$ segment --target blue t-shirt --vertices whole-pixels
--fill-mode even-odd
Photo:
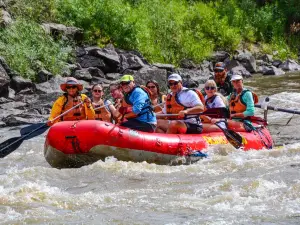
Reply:
[[[132,112],[138,115],[139,114],[143,114],[135,118],[136,119],[140,121],[149,123],[154,124],[156,124],[156,117],[154,112],[153,111],[149,111],[148,106],[151,106],[151,102],[149,98],[147,93],[145,91],[138,87],[137,87],[130,93],[129,100],[133,105],[132,108]],[[143,113],[147,111],[149,112],[145,113]]]

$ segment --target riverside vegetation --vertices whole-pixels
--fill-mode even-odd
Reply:
[[[74,61],[75,57],[73,49],[76,44],[69,40],[54,39],[44,32],[40,24],[46,22],[60,23],[69,26],[75,26],[84,29],[84,42],[80,44],[96,45],[102,47],[110,43],[119,48],[128,50],[133,49],[141,52],[148,61],[153,62],[171,63],[177,65],[181,59],[187,58],[197,62],[209,58],[213,51],[222,50],[230,52],[242,46],[248,48],[251,52],[251,48],[259,43],[261,53],[272,54],[275,50],[277,59],[296,58],[300,47],[300,0],[255,0],[226,0],[217,0],[213,1],[207,0],[138,0],[50,0],[46,1],[34,0],[2,0],[15,22],[4,28],[0,28],[0,56],[3,56],[11,68],[24,77],[35,80],[36,73],[44,68],[54,74],[58,74],[62,71],[65,64]]]

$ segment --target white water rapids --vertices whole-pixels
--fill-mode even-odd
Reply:
[[[0,224],[152,224],[205,224],[209,225],[248,224],[300,224],[300,137],[298,131],[300,127],[300,116],[277,112],[269,111],[269,127],[278,147],[272,150],[252,151],[245,152],[231,148],[211,148],[209,157],[192,165],[184,166],[162,166],[145,163],[122,162],[111,158],[77,169],[65,169],[59,170],[50,167],[44,158],[43,153],[44,134],[23,142],[21,146],[11,154],[0,160]],[[293,76],[287,76],[287,81],[280,78],[254,78],[246,84],[258,92],[260,96],[270,95],[270,105],[285,108],[300,110],[300,87],[299,82],[300,74],[296,83]],[[12,137],[20,135],[19,129],[11,128],[0,128],[0,142]],[[280,88],[268,84],[268,90],[263,86],[267,83],[277,82],[283,84]],[[258,110],[258,116],[263,111]],[[290,83],[292,88],[287,89]]]

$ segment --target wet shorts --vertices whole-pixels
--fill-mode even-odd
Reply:
[[[122,126],[132,129],[140,131],[148,132],[153,133],[155,130],[156,126],[153,124],[148,123],[140,121],[136,119],[131,119],[127,121],[120,124]]]
[[[198,134],[202,133],[203,129],[202,125],[200,125],[192,123],[184,122],[187,127],[186,135],[187,134]]]

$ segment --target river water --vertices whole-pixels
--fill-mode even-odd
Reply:
[[[26,141],[14,152],[0,160],[0,224],[152,224],[187,224],[225,225],[230,224],[300,224],[300,136],[298,132],[300,125],[299,116],[280,112],[269,111],[268,116],[271,132],[278,146],[272,150],[253,151],[245,152],[230,148],[216,149],[210,149],[211,153],[209,157],[192,165],[184,166],[162,166],[145,163],[122,162],[111,158],[77,169],[65,169],[59,170],[50,167],[44,158],[43,153],[44,134]],[[300,109],[300,74],[292,74],[279,77],[263,77],[257,76],[244,82],[261,96],[270,96],[270,105],[283,108]],[[0,142],[10,137],[19,136],[19,129],[13,128],[0,128]]]

